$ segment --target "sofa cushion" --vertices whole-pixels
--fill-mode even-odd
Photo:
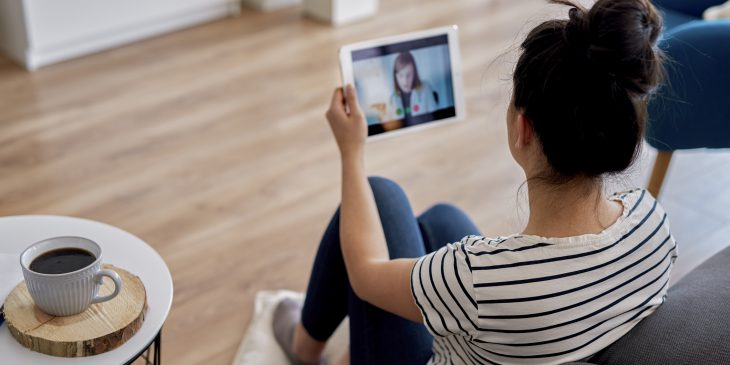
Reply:
[[[702,13],[711,6],[715,6],[723,3],[727,0],[651,0],[658,7],[671,10],[679,13],[683,13],[698,18],[702,17]]]
[[[626,365],[632,364],[653,365],[676,364],[730,364],[730,246],[706,261],[669,289],[666,302],[657,309],[655,313],[644,319],[629,332],[613,344],[590,359],[592,363]]]
[[[701,18],[690,15],[686,13],[679,12],[674,10],[664,8],[660,8],[664,19],[665,32],[670,30],[680,25],[687,23],[691,21],[700,20]]]

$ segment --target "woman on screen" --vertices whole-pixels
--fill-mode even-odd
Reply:
[[[512,78],[512,94],[506,114],[507,148],[524,174],[530,213],[524,229],[491,238],[484,237],[464,212],[449,204],[436,204],[416,217],[403,190],[393,181],[379,177],[368,177],[365,168],[367,125],[353,86],[335,90],[327,117],[339,148],[342,172],[341,203],[320,241],[303,307],[293,300],[283,300],[276,309],[273,324],[276,339],[294,364],[319,364],[326,342],[347,315],[350,322],[350,358],[337,363],[357,365],[510,364],[514,365],[559,364],[574,361],[602,362],[593,356],[617,351],[609,347],[664,303],[677,250],[664,209],[645,189],[635,189],[608,195],[605,191],[607,180],[626,171],[640,152],[647,115],[647,100],[653,95],[663,76],[663,54],[656,44],[662,29],[662,17],[649,0],[599,0],[588,10],[576,0],[550,0],[570,6],[569,17],[546,21],[532,29],[520,47],[520,54]],[[418,87],[415,64],[404,57],[399,69],[413,65],[412,91]],[[455,184],[469,176],[453,175]],[[472,160],[446,162],[469,165]]]
[[[389,98],[388,109],[388,121],[393,120],[399,120],[403,121],[403,126],[408,126],[419,124],[417,116],[431,113],[438,109],[437,96],[429,84],[420,78],[414,57],[410,52],[402,52],[396,57],[394,65],[393,74],[394,94]]]

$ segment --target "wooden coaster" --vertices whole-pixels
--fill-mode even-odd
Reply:
[[[73,316],[57,317],[47,314],[36,307],[27,289],[25,282],[20,283],[8,296],[4,305],[5,320],[12,335],[19,343],[33,351],[60,357],[79,357],[95,355],[109,351],[126,342],[141,328],[147,309],[147,304],[145,287],[139,278],[124,270],[105,263],[104,268],[112,269],[118,273],[123,283],[121,292],[112,300],[90,306],[86,311]],[[99,294],[107,295],[112,293],[114,284],[110,279],[106,278]]]

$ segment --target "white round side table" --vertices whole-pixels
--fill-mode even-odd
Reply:
[[[165,263],[155,250],[139,238],[118,228],[102,223],[84,219],[56,216],[29,215],[5,217],[0,218],[0,253],[19,255],[30,244],[48,238],[60,236],[78,236],[87,238],[96,242],[102,247],[104,263],[109,263],[124,269],[138,276],[146,287],[149,308],[142,326],[133,337],[116,349],[95,356],[72,358],[55,357],[32,351],[22,346],[11,336],[4,322],[0,327],[0,351],[2,363],[13,364],[53,365],[58,364],[69,365],[130,364],[150,349],[154,344],[154,359],[145,358],[148,363],[160,364],[161,336],[162,327],[170,311],[173,295],[173,285],[171,275]]]

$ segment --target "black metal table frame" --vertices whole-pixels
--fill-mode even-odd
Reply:
[[[124,365],[131,365],[135,361],[141,357],[145,360],[145,365],[161,365],[161,339],[162,327],[158,332],[155,338],[142,350]],[[154,357],[150,360],[150,352],[152,348]]]

